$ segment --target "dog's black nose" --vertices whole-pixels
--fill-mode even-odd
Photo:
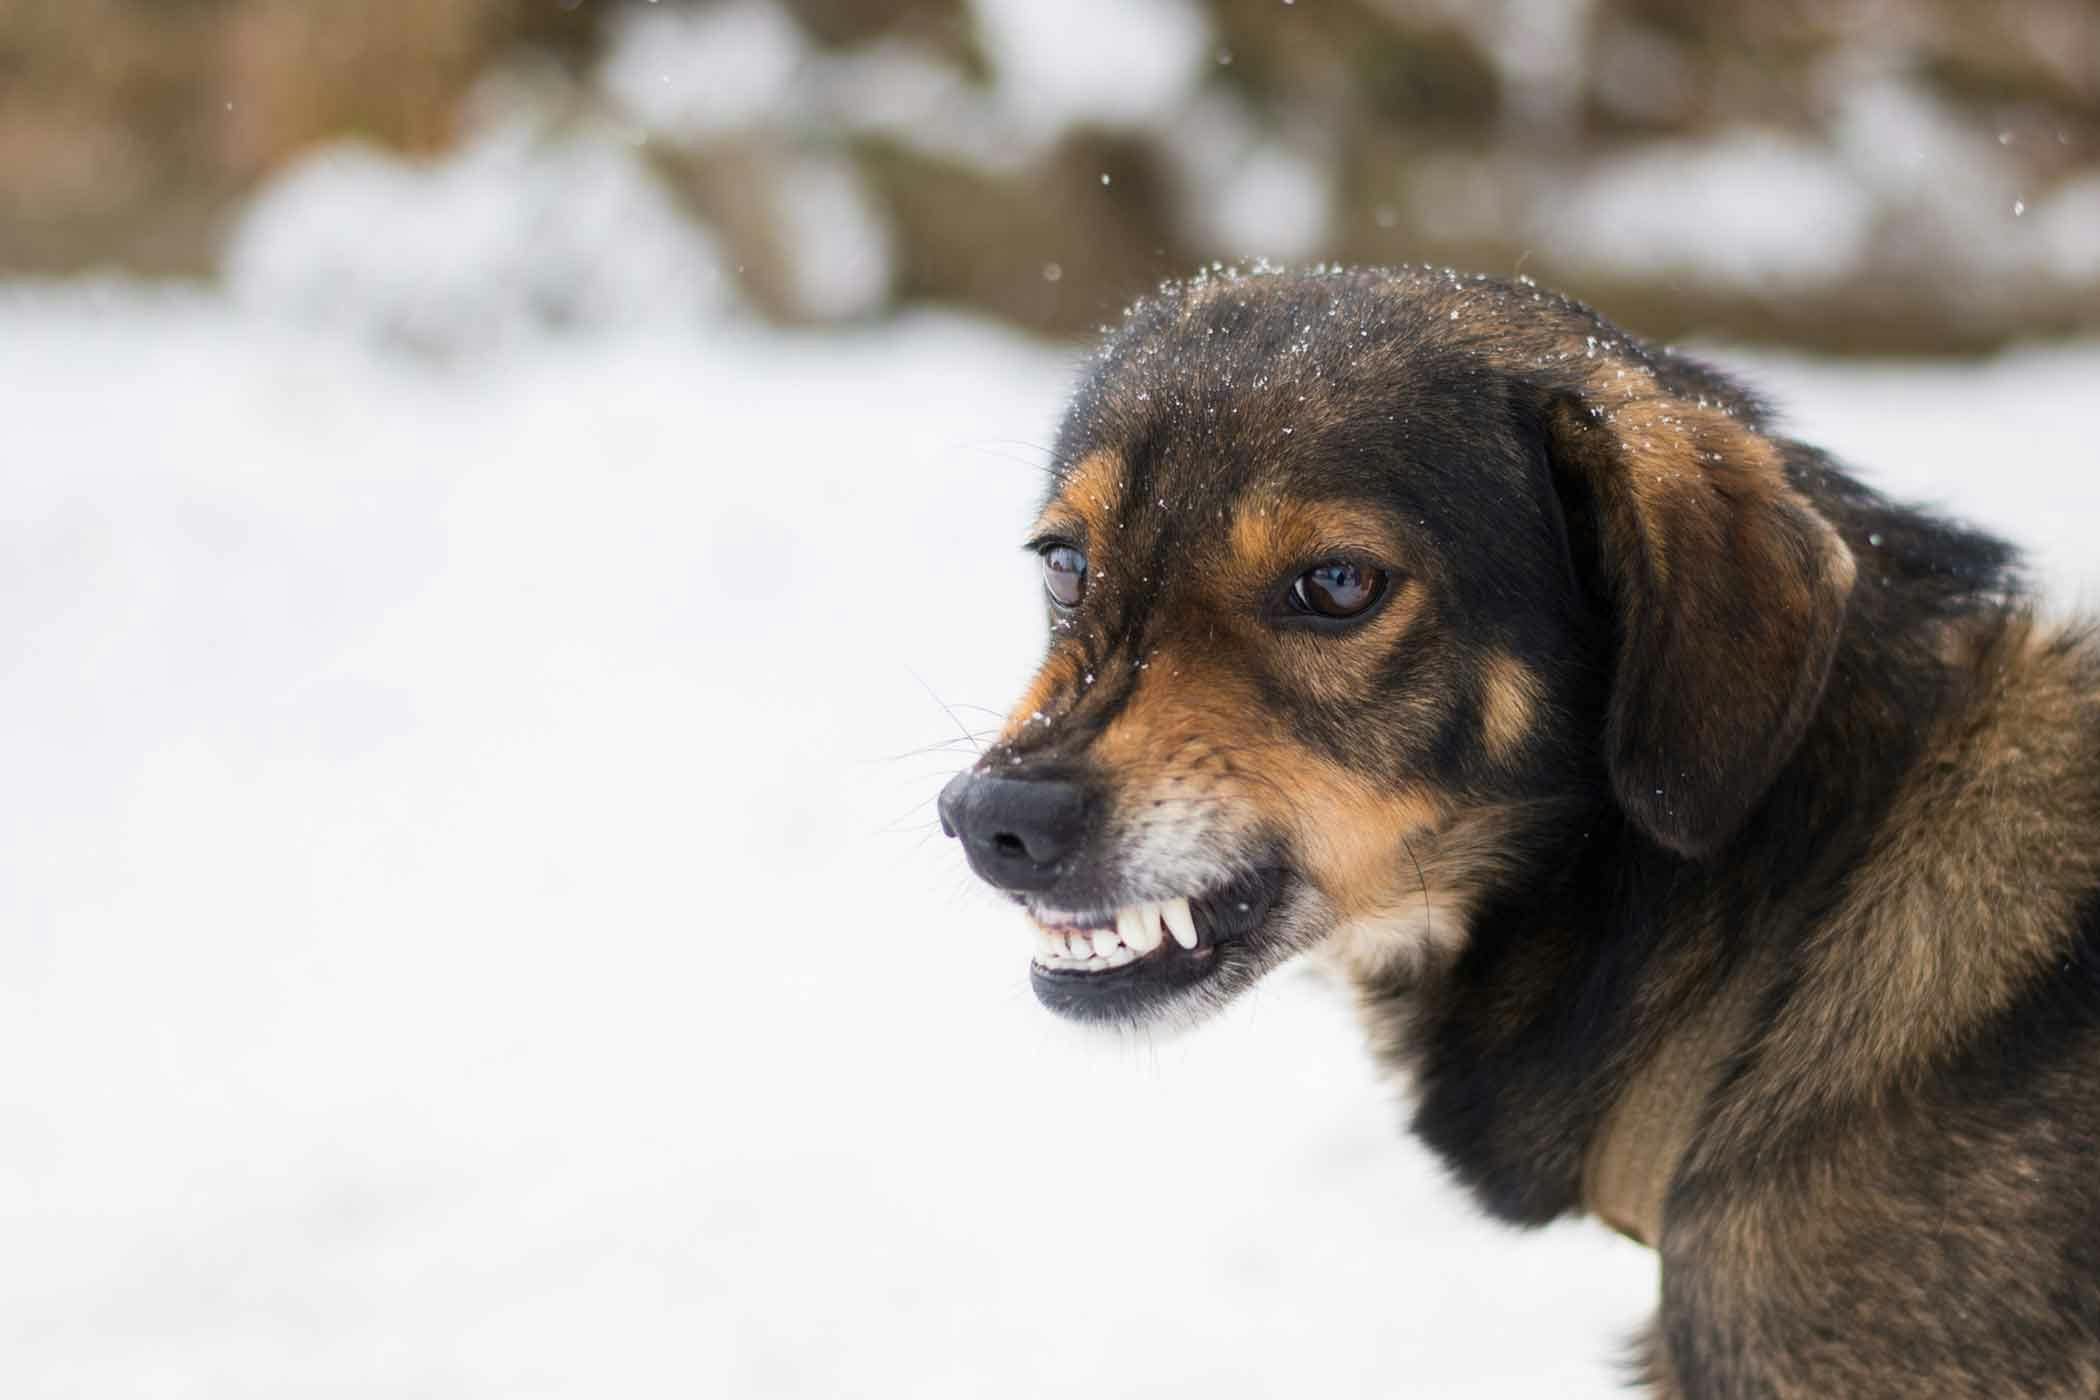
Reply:
[[[1091,803],[1086,788],[1076,782],[1050,778],[1018,778],[965,772],[947,784],[937,805],[944,830],[961,839],[972,867],[987,881],[1010,891],[1047,890],[1085,839]]]

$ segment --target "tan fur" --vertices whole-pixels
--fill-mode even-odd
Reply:
[[[1403,547],[1380,512],[1342,502],[1296,500],[1281,491],[1264,494],[1239,504],[1230,526],[1231,560],[1236,574],[1253,577],[1264,583],[1292,563],[1311,562],[1340,552],[1357,551],[1404,564]]]
[[[1677,1019],[1664,1043],[1628,1076],[1627,1083],[1589,1147],[1583,1174],[1584,1207],[1614,1229],[1652,1248],[1660,1242],[1668,1189],[1701,1121],[1703,1106],[1719,1080],[1729,1057],[1738,1051],[1756,1016],[1754,989],[1745,984],[1724,999]]]
[[[1582,307],[1536,291],[1408,270],[1348,286],[1319,324],[1346,326],[1350,300],[1405,299],[1407,334],[1311,351],[1318,280],[1298,281],[1263,335],[1232,336],[1264,292],[1225,280],[1184,290],[1147,354],[1082,401],[1080,442],[1145,443],[1146,488],[1134,501],[1119,451],[1093,449],[1064,472],[1044,524],[1088,540],[1090,604],[1053,628],[1049,657],[987,763],[1027,763],[1029,745],[1098,786],[1108,844],[1156,854],[1146,874],[1279,857],[1289,891],[1267,965],[1309,947],[1353,984],[1374,1051],[1388,1067],[1421,1069],[1419,1130],[1497,1213],[1532,1224],[1581,1208],[1659,1250],[1664,1307],[1642,1365],[1656,1397],[2100,1395],[2090,1160],[2100,1119],[2091,940],[2100,887],[2100,659],[2090,636],[2036,626],[2014,608],[1996,542],[1875,499],[1811,449],[1765,436],[1762,410],[1711,372],[1632,345]],[[1266,612],[1293,570],[1338,555],[1386,561],[1395,591],[1359,626],[1316,632]],[[1418,474],[1384,495],[1360,491],[1356,455],[1382,452]],[[1852,548],[1884,529],[1897,565],[1862,578]],[[1513,422],[1525,435],[1483,428],[1478,458],[1444,450],[1480,425]]]
[[[1510,848],[1512,833],[1539,814],[1512,807],[1495,806],[1457,811],[1409,832],[1402,851],[1403,863],[1398,884],[1387,882],[1377,887],[1378,899],[1359,899],[1318,950],[1324,965],[1358,987],[1382,985],[1395,976],[1418,973],[1457,954],[1463,948],[1468,916],[1485,882],[1501,870]]]
[[[1265,592],[1289,569],[1339,554],[1351,553],[1400,564],[1407,561],[1404,547],[1377,513],[1343,503],[1293,500],[1276,492],[1243,504],[1231,520],[1228,551],[1210,571],[1210,595],[1219,606],[1252,612],[1261,605]],[[1365,692],[1364,661],[1389,651],[1398,640],[1423,621],[1430,595],[1423,580],[1402,576],[1393,583],[1394,592],[1366,624],[1341,638],[1300,634],[1264,638],[1261,644],[1280,652],[1278,664],[1303,691],[1329,703],[1344,704]]]
[[[1051,724],[1084,690],[1084,678],[1078,658],[1071,653],[1053,650],[1044,662],[1018,702],[1009,713],[996,740],[997,745],[1010,745],[1022,737],[1031,726]]]
[[[1054,511],[1066,513],[1083,523],[1090,538],[1098,540],[1107,538],[1121,503],[1124,484],[1124,466],[1118,456],[1108,452],[1095,452],[1077,462],[1063,474]],[[1052,512],[1046,512],[1044,521],[1039,523],[1039,530],[1053,518]]]
[[[1761,1036],[1762,1064],[1740,1099],[1744,1104],[1841,1102],[1911,1081],[1947,1045],[2010,1002],[2019,989],[2058,956],[2076,906],[2100,877],[2100,755],[2087,739],[2100,712],[2100,697],[2088,691],[2090,661],[2076,652],[2052,648],[2053,637],[2024,623],[1981,644],[1971,640],[1960,674],[1973,691],[1968,704],[1953,708],[1922,754],[1846,899],[1810,944],[1799,997]]]
[[[1481,703],[1482,741],[1489,756],[1500,762],[1512,758],[1521,747],[1530,730],[1532,719],[1543,691],[1538,677],[1513,656],[1502,654],[1489,657],[1481,667]]]
[[[1404,853],[1408,836],[1434,827],[1444,812],[1444,801],[1426,786],[1390,791],[1295,741],[1272,722],[1245,676],[1184,651],[1164,651],[1150,659],[1137,691],[1092,747],[1093,759],[1114,774],[1133,805],[1170,800],[1212,813],[1231,812],[1234,824],[1289,832],[1300,870],[1344,918],[1365,917],[1390,908],[1414,885],[1412,860]]]

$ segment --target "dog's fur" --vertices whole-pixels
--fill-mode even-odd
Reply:
[[[1296,952],[1324,957],[1353,982],[1375,1053],[1416,1081],[1416,1129],[1496,1216],[1529,1225],[1588,1209],[1659,1251],[1662,1304],[1642,1364],[1656,1396],[2100,1396],[2100,652],[2089,629],[2035,621],[2004,543],[1880,497],[1775,428],[1763,405],[1702,364],[1644,348],[1580,305],[1533,287],[1421,270],[1206,276],[1140,304],[1092,362],[1063,427],[1040,537],[1083,544],[1091,564],[1083,605],[1055,620],[1046,664],[979,771],[1062,775],[1096,793],[1086,851],[1054,893],[1062,907],[1113,908],[1276,863],[1290,882],[1259,936],[1217,948],[1213,976],[1119,1021],[1214,1005]],[[1387,567],[1391,596],[1353,629],[1279,626],[1266,603],[1297,569],[1339,553]]]

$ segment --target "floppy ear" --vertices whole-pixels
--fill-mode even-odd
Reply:
[[[1587,567],[1614,612],[1615,653],[1604,753],[1619,801],[1632,818],[1661,844],[1695,859],[1718,849],[1740,828],[1798,745],[1825,687],[1855,576],[1854,558],[1835,530],[1786,479],[1779,451],[1770,440],[1721,410],[1663,394],[1620,401],[1603,411],[1574,394],[1560,394],[1546,408],[1547,442],[1557,486],[1570,515],[1587,511]]]

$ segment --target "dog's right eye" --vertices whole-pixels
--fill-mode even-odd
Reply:
[[[1052,545],[1041,551],[1046,589],[1055,605],[1068,610],[1078,607],[1084,595],[1087,570],[1086,556],[1077,549],[1067,545]]]
[[[1334,560],[1320,564],[1298,576],[1294,582],[1290,594],[1292,606],[1302,614],[1334,622],[1350,620],[1366,612],[1383,594],[1387,580],[1383,571],[1364,567],[1346,560]]]

